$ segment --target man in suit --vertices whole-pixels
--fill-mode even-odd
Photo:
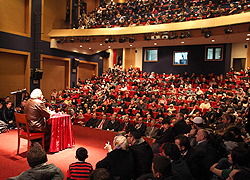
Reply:
[[[116,116],[114,113],[111,117],[111,118],[110,122],[109,120],[107,126],[107,130],[114,131],[118,131],[120,124],[118,120],[117,121]]]
[[[138,123],[136,123],[134,128],[140,131],[143,136],[144,136],[144,134],[146,130],[146,126],[143,122],[143,117],[140,117],[138,121]]]
[[[196,140],[198,144],[194,147],[195,152],[196,152],[195,156],[200,160],[200,171],[202,172],[202,176],[198,179],[203,180],[207,180],[211,178],[212,174],[211,170],[210,172],[210,167],[217,161],[216,156],[217,156],[216,152],[211,144],[208,140],[208,132],[204,129],[199,129],[196,135]]]
[[[107,125],[109,121],[107,120],[107,116],[108,115],[104,114],[101,119],[98,120],[95,126],[98,130],[99,129],[106,130],[107,129]]]
[[[149,138],[155,138],[157,135],[159,129],[156,127],[156,123],[155,120],[151,120],[151,126],[149,127],[147,127],[145,134],[146,137]]]
[[[124,122],[121,123],[118,130],[120,132],[118,133],[127,134],[131,129],[132,131],[133,126],[129,121],[129,117],[127,116],[124,117]]]

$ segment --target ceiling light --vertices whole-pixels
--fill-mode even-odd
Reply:
[[[61,40],[59,39],[56,40],[57,43],[61,43]]]
[[[213,40],[212,38],[212,42],[215,42],[214,38]]]
[[[157,44],[155,41],[154,45],[156,46]]]
[[[101,43],[100,45],[102,46],[104,44]]]
[[[88,48],[91,49],[91,47]]]
[[[162,39],[168,39],[169,37],[169,33],[168,32],[164,32],[162,35]]]
[[[246,38],[247,41],[249,41],[249,38]]]
[[[82,45],[79,46],[82,47]]]
[[[247,35],[248,36],[250,36],[249,32]]]
[[[211,34],[211,31],[206,31],[204,35],[205,38],[210,38]]]
[[[226,28],[224,30],[225,34],[233,33],[232,32],[232,31],[231,27]]]
[[[123,43],[127,41],[126,40],[124,37],[119,39],[119,43]]]
[[[182,41],[181,43],[183,44],[185,42]]]
[[[75,41],[74,37],[73,39],[72,37],[70,40],[70,43],[74,43]]]
[[[89,37],[85,39],[85,42],[88,42],[86,43],[90,42],[90,38]]]
[[[185,38],[186,36],[184,32],[183,31],[179,37],[181,39]]]
[[[132,44],[129,45],[132,46]]]
[[[107,38],[104,40],[106,44],[109,43],[109,38]]]
[[[130,37],[129,39],[129,43],[134,43],[135,39],[136,38]]]
[[[111,46],[108,46],[108,48],[111,48]]]
[[[191,37],[191,33],[192,32],[188,31],[187,30],[186,37]]]

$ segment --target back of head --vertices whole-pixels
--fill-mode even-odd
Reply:
[[[174,161],[177,160],[179,160],[181,156],[180,150],[179,149],[177,145],[175,144],[169,143],[165,143],[163,146],[163,151],[165,155],[165,156],[169,156],[170,159]]]
[[[249,180],[250,178],[250,168],[244,167],[240,167],[238,172],[233,175],[233,179],[236,180]]]
[[[90,174],[89,179],[92,180],[109,180],[111,179],[110,174],[108,170],[104,168],[99,168],[95,170]]]
[[[152,163],[153,163],[152,167],[154,171],[154,173],[159,173],[163,176],[164,176],[168,175],[172,173],[172,167],[170,159],[164,156],[155,156],[153,159]]]
[[[190,142],[187,136],[183,135],[184,134],[180,134],[174,138],[177,139],[180,141],[180,147],[184,146],[185,147],[185,151],[186,150],[190,149],[191,145],[190,147]]]
[[[242,146],[237,146],[234,148],[233,149],[231,153],[232,160],[234,165],[239,166],[250,167],[250,158],[249,153],[250,155],[250,149]]]
[[[128,143],[126,137],[122,135],[118,135],[114,137],[113,143],[113,147],[115,147],[112,149],[119,149],[124,150],[128,150]]]
[[[77,159],[81,161],[86,161],[84,160],[88,157],[88,153],[86,149],[82,147],[81,147],[77,149],[76,154]]]
[[[30,167],[32,168],[36,166],[44,163],[47,162],[47,157],[46,153],[42,148],[38,146],[34,146],[34,148],[33,146],[27,154],[27,160]]]
[[[141,137],[141,132],[138,130],[135,129],[130,131],[130,135],[134,137],[134,139],[140,139]]]
[[[35,89],[31,92],[30,97],[31,98],[36,99],[41,97],[42,95],[42,91],[39,89]]]

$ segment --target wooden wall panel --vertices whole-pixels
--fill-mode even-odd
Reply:
[[[131,64],[134,68],[135,66],[135,48],[126,48],[124,52],[124,68],[127,69],[130,67]]]
[[[26,30],[26,25],[27,21],[26,14],[27,16],[26,10],[30,10],[26,8],[27,2],[26,0],[1,0],[0,3],[0,30],[3,31],[12,32],[27,33]]]
[[[43,41],[44,40],[50,41],[50,38],[46,35],[53,29],[66,29],[67,27],[67,23],[65,23],[66,13],[67,4],[67,0],[59,0],[61,1],[55,0],[42,0],[43,4],[42,5],[42,27],[41,31],[43,32],[42,37]]]
[[[94,73],[95,75],[98,67],[96,66],[98,65],[85,63],[80,62],[79,67],[79,77],[77,77],[82,79],[80,80],[84,80],[88,78],[89,79],[91,78]]]
[[[0,97],[2,97],[11,96],[12,102],[14,98],[10,94],[10,92],[15,91],[17,91],[19,87],[20,90],[25,88],[29,89],[26,86],[27,79],[25,77],[26,70],[27,66],[26,67],[27,60],[27,56],[23,55],[0,52],[0,65],[1,63],[0,70],[0,85],[1,83],[0,90]]]
[[[85,3],[87,3],[87,12],[91,12],[92,11],[97,7],[99,6],[99,0],[84,0]]]
[[[50,95],[53,89],[61,90],[65,89],[66,86],[68,86],[67,81],[68,83],[68,78],[67,80],[68,74],[68,69],[69,63],[70,62],[61,60],[49,58],[43,58],[43,62],[42,66],[43,70],[43,76],[41,86],[41,88],[45,97],[49,100],[50,99]]]

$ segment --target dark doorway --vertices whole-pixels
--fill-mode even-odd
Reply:
[[[245,69],[245,66],[246,58],[233,58],[233,66],[234,70],[239,71],[242,69]]]

